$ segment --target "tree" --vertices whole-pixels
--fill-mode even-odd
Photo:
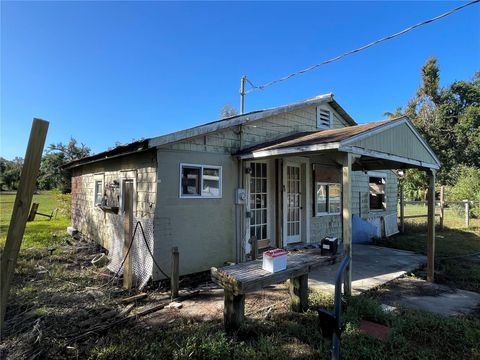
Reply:
[[[440,72],[436,58],[429,58],[421,70],[421,83],[414,96],[403,109],[398,109],[393,113],[385,113],[390,116],[407,115],[425,138],[439,158],[441,163],[441,168],[437,175],[439,183],[447,185],[454,185],[458,179],[458,166],[469,166],[480,167],[480,72],[476,73],[471,80],[466,80],[457,81],[444,88],[440,87]],[[412,179],[419,179],[414,170],[409,170]],[[408,184],[408,177],[404,182]]]
[[[78,144],[77,139],[71,138],[67,144],[60,143],[50,144],[45,154],[42,158],[40,169],[40,174],[38,180],[38,187],[44,190],[57,189],[65,193],[71,191],[71,185],[70,180],[71,176],[71,172],[63,168],[64,165],[72,161],[77,160],[90,155],[90,150],[84,143]]]
[[[0,157],[0,190],[17,190],[20,179],[23,163],[23,158],[16,157],[11,161]]]
[[[238,115],[238,110],[233,107],[230,103],[228,103],[224,105],[220,112],[220,114],[222,118],[226,118]]]

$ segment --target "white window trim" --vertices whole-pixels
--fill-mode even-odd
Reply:
[[[369,212],[373,213],[377,213],[386,212],[387,210],[387,192],[386,188],[387,180],[387,174],[383,172],[379,172],[369,171],[367,173],[368,178],[367,179],[367,185],[369,188],[370,178],[371,177],[377,177],[384,178],[385,180],[384,201],[385,207],[382,209],[371,209],[370,206],[370,189],[368,189],[369,199],[368,204],[369,208]]]
[[[333,182],[315,182],[315,196],[314,200],[315,208],[315,217],[331,216],[340,215],[342,211],[338,212],[317,212],[317,202],[316,191],[317,185],[339,185],[340,187],[341,193],[343,194],[342,184]],[[330,198],[328,195],[327,200],[327,209],[331,208],[330,207]],[[340,204],[342,208],[342,200]]]
[[[222,198],[223,194],[223,173],[222,166],[213,165],[197,164],[184,163],[180,163],[179,174],[179,198],[190,199],[217,199]],[[200,190],[200,195],[182,195],[182,171],[183,167],[193,167],[200,168],[201,173]],[[220,174],[219,179],[219,196],[207,196],[202,194],[203,188],[203,169],[205,168],[214,169],[218,169]]]
[[[333,114],[332,110],[324,106],[317,106],[316,109],[316,128],[319,129],[331,129],[333,120],[332,121],[333,115]],[[326,111],[328,111],[329,115],[329,121],[328,126],[327,126],[320,124],[320,112],[321,110]]]
[[[96,174],[98,175],[94,175],[94,180],[93,185],[94,183],[93,190],[93,201],[92,201],[94,209],[95,208],[99,208],[99,207],[96,202],[96,186],[97,182],[101,182],[101,186],[104,192],[105,190],[105,185],[104,174]]]

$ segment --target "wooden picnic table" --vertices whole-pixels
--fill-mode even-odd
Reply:
[[[218,268],[212,267],[211,272],[212,281],[224,289],[224,321],[225,327],[228,332],[238,330],[244,319],[245,294],[259,290],[273,284],[279,283],[289,279],[289,289],[291,300],[291,307],[293,311],[300,312],[304,311],[308,309],[308,273],[316,268],[335,263],[342,255],[326,256],[322,256],[319,249],[310,249],[291,252],[287,255],[287,268],[281,272],[272,273],[262,269],[262,260],[256,260]]]

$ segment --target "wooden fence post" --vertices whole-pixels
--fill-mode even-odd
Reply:
[[[173,247],[172,250],[172,258],[171,279],[171,295],[172,299],[177,298],[179,294],[179,254],[178,247]]]
[[[440,188],[440,221],[439,226],[440,224],[440,230],[442,230],[443,232],[444,226],[444,209],[445,203],[444,199],[445,191],[445,187],[443,184]]]
[[[470,201],[468,200],[464,200],[465,208],[465,224],[467,228],[469,227],[470,213]]]
[[[126,256],[124,264],[123,273],[123,287],[126,289],[131,289],[132,285],[132,275],[131,252],[132,233],[133,221],[133,181],[125,181],[123,186],[124,208],[124,256]]]
[[[404,189],[402,184],[400,187],[400,230],[402,234],[405,232],[405,226],[404,209],[405,205],[404,198]]]
[[[31,130],[18,188],[5,243],[0,263],[0,339],[1,337],[1,330],[4,324],[4,320],[9,291],[24,233],[38,174],[44,145],[48,129],[49,122],[39,119],[34,119]]]
[[[434,282],[434,270],[435,248],[435,172],[431,170],[427,171],[429,182],[427,201],[428,211],[427,238],[427,282]]]

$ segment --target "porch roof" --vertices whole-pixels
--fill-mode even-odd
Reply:
[[[277,156],[300,155],[305,155],[331,151],[348,152],[357,155],[353,164],[354,170],[392,169],[415,168],[439,169],[440,163],[433,151],[406,116],[394,119],[381,121],[336,129],[304,133],[298,133],[260,144],[242,150],[236,154],[242,159],[251,159]]]

